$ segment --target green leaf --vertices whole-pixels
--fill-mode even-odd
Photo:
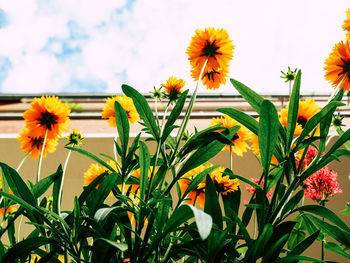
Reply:
[[[94,221],[95,219],[96,223],[102,225],[110,214],[112,212],[117,209],[121,209],[118,207],[105,207],[97,210],[94,216]]]
[[[108,239],[104,238],[98,238],[93,242],[102,242],[106,243],[106,244],[116,248],[121,251],[126,251],[128,248],[127,244],[123,243],[118,243]]]
[[[281,217],[282,216],[291,211],[300,201],[303,198],[304,194],[304,190],[302,189],[289,200],[285,205],[281,213]]]
[[[325,248],[328,250],[338,254],[346,258],[350,259],[350,254],[343,249],[342,247],[335,243],[331,242],[326,242],[325,244]]]
[[[52,206],[53,212],[58,213],[58,210],[59,202],[61,202],[61,200],[58,200],[59,196],[59,193],[62,181],[63,172],[62,165],[60,164],[57,169],[56,173],[53,175],[55,176],[57,175],[58,176],[54,183],[52,191],[53,195],[53,208]]]
[[[259,124],[259,131],[258,135],[259,141],[259,148],[261,156],[262,163],[262,167],[266,175],[268,174],[271,161],[272,157],[274,151],[278,136],[279,126],[279,121],[277,111],[274,105],[268,100],[264,100],[261,105],[260,117]]]
[[[302,211],[311,213],[324,218],[328,220],[344,230],[348,232],[350,232],[350,228],[347,225],[347,224],[342,221],[334,212],[327,208],[323,206],[319,205],[304,205],[294,210],[293,212],[296,211]]]
[[[209,235],[211,231],[213,221],[211,216],[199,209],[191,205],[187,204],[186,205],[191,208],[192,211],[195,218],[196,226],[197,224],[198,231],[202,240],[205,240]]]
[[[336,151],[335,150],[342,146],[342,145],[350,139],[350,129],[348,129],[332,146],[328,152],[323,156],[322,160],[326,159],[332,154]]]
[[[179,178],[187,172],[193,169],[206,162],[219,153],[225,145],[222,143],[217,141],[213,141],[198,149],[185,163],[182,167],[178,174]]]
[[[249,115],[243,112],[233,108],[218,108],[217,111],[225,114],[234,119],[246,127],[255,134],[258,135],[259,125],[258,121]]]
[[[153,136],[156,140],[157,141],[159,141],[159,134],[158,129],[156,125],[155,119],[149,105],[143,95],[141,95],[138,91],[131,87],[127,85],[123,84],[122,89],[126,96],[131,97],[134,103],[135,107],[146,126],[150,131]]]
[[[226,175],[228,175],[233,179],[237,178],[238,179],[243,182],[248,184],[252,186],[256,189],[258,189],[262,191],[263,189],[259,184],[255,183],[248,179],[242,176],[236,175],[238,174],[233,174],[231,170],[226,169],[224,173]]]
[[[148,181],[148,174],[150,167],[150,154],[148,149],[145,143],[141,141],[139,143],[140,146],[139,151],[139,156],[140,176],[140,200],[144,200],[144,197],[147,189]]]
[[[297,244],[297,245],[293,250],[289,252],[289,255],[299,255],[303,253],[306,249],[312,245],[319,235],[320,233],[319,229],[318,231],[309,236],[301,242]]]
[[[339,127],[337,127],[336,130],[339,136],[342,136],[344,133],[344,131]],[[349,149],[350,151],[350,140],[349,140],[345,142],[344,141],[344,145],[348,151]]]
[[[288,148],[287,151],[289,151],[291,147],[292,142],[294,135],[295,128],[297,123],[298,113],[299,107],[300,87],[301,75],[301,71],[299,70],[295,79],[291,96],[288,108],[287,129],[287,142],[286,144]]]
[[[123,166],[126,156],[129,138],[129,122],[127,113],[118,101],[115,101],[115,114],[116,124],[121,144],[121,149],[122,153],[121,155]]]
[[[310,214],[306,214],[305,216],[307,216],[321,231],[340,243],[348,247],[350,247],[350,237],[349,239],[350,233],[345,231],[344,231],[338,227],[330,224]]]
[[[19,242],[9,249],[2,259],[1,263],[2,262],[15,262],[15,259],[27,257],[30,253],[32,251],[40,247],[41,246],[49,244],[57,245],[59,244],[55,241],[51,239],[44,237],[36,237],[34,238],[28,238],[24,240]]]
[[[64,148],[66,148],[70,150],[78,152],[84,155],[97,162],[108,169],[113,172],[117,172],[116,170],[104,161],[95,155],[91,153],[90,152],[80,148],[72,147],[68,147],[68,146]]]
[[[298,262],[303,260],[311,262],[322,263],[324,263],[324,261],[314,258],[306,256],[292,255],[294,256],[288,256],[281,258],[277,259],[276,262],[277,263],[281,263]]]
[[[185,103],[189,90],[187,90],[183,92],[177,101],[175,105],[175,106],[171,112],[167,121],[165,125],[165,129],[166,129],[172,126],[178,118],[180,115]]]
[[[345,215],[350,216],[350,203],[348,203],[347,202],[346,207],[344,210],[340,211],[340,215],[341,214]]]
[[[254,108],[256,112],[260,114],[260,108],[262,103],[264,99],[258,94],[240,82],[236,80],[232,79],[230,79],[231,82],[236,89],[249,104]]]
[[[51,175],[45,178],[41,179],[38,183],[33,186],[32,191],[35,198],[38,198],[45,193],[52,184],[58,180],[61,180],[63,172],[61,166],[62,165],[60,165],[57,171]]]
[[[271,237],[273,233],[273,226],[270,224],[266,224],[263,229],[263,231],[259,236],[252,247],[251,257],[254,259],[256,259],[258,258],[264,253],[265,247]],[[250,251],[248,249],[247,255],[248,257]]]
[[[223,228],[223,222],[221,209],[216,191],[216,188],[210,176],[208,174],[206,177],[205,197],[205,201],[204,212],[208,213],[213,219],[214,224],[216,224],[218,228],[222,230]]]
[[[1,162],[0,161],[0,166],[3,172],[3,176],[4,176],[9,186],[13,192],[14,194],[33,206],[36,206],[37,202],[33,194],[27,186],[21,177],[17,172],[17,171],[6,164]]]

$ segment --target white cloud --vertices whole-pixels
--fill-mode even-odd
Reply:
[[[323,75],[323,63],[335,43],[343,39],[345,35],[341,28],[349,4],[346,0],[338,1],[336,5],[328,1],[307,1],[297,0],[292,2],[278,1],[246,1],[230,0],[210,1],[190,0],[155,1],[139,0],[134,1],[94,0],[81,0],[77,1],[65,0],[10,0],[1,5],[10,23],[0,31],[0,57],[9,57],[12,67],[0,87],[1,92],[59,92],[76,80],[83,82],[89,80],[106,83],[108,92],[121,92],[120,86],[124,81],[143,92],[149,92],[154,85],[159,86],[171,75],[184,78],[189,89],[193,90],[194,84],[190,77],[190,70],[185,51],[195,30],[210,27],[226,28],[235,46],[234,58],[231,63],[230,76],[241,81],[259,92],[266,93],[280,93],[287,92],[287,87],[280,78],[280,70],[286,70],[288,66],[301,68],[303,72],[302,88],[303,92],[330,92],[332,88],[325,81]],[[64,45],[68,45],[71,50],[78,49],[82,51],[64,57],[54,56],[68,51]],[[228,93],[235,92],[228,82],[226,86],[215,92]],[[46,50],[49,39],[54,40]],[[200,92],[205,92],[205,88],[201,87]],[[73,39],[72,34],[79,34]]]

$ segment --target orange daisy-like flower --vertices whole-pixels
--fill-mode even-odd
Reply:
[[[121,96],[115,96],[106,100],[106,104],[103,109],[101,115],[102,113],[102,118],[107,119],[108,117],[108,126],[112,127],[116,127],[115,112],[115,101],[118,101],[121,105],[127,114],[129,122],[133,124],[133,123],[137,122],[140,118],[138,113],[131,98],[126,96],[127,95],[123,95]]]
[[[33,137],[32,134],[31,130],[26,127],[24,128],[23,128],[17,139],[20,143],[20,147],[23,152],[26,153],[30,153],[30,154],[33,159],[37,159],[40,155],[42,148],[42,146],[44,141],[44,137]],[[54,153],[58,144],[58,139],[57,137],[52,139],[48,138],[47,138],[43,154],[43,158],[45,158],[47,153]]]
[[[178,79],[175,77],[170,76],[166,83],[167,84],[161,84],[165,89],[165,90],[168,95],[170,100],[175,100],[179,97],[177,96],[183,92],[182,89],[184,87],[185,83],[186,82],[182,79]]]
[[[178,182],[181,190],[182,195],[194,179],[195,177],[206,169],[212,166],[211,164],[203,164],[194,169],[191,170],[184,175],[183,176]],[[197,187],[188,194],[186,202],[194,205],[198,203],[199,206],[203,208],[205,203],[205,179],[204,181],[200,183]]]
[[[347,41],[350,41],[350,9],[348,9],[347,12],[347,18],[344,22],[344,25],[342,26],[343,30],[347,31],[346,38]]]
[[[206,85],[208,90],[214,90],[219,88],[221,84],[226,84],[226,79],[228,76],[228,68],[218,68],[217,70],[211,69],[207,69],[204,72],[202,79],[203,85]],[[199,77],[200,72],[198,71],[192,71],[192,76],[194,79],[198,79]]]
[[[304,127],[309,120],[310,119],[321,110],[319,107],[312,98],[307,99],[299,101],[298,115],[297,120],[297,124],[295,129],[294,136],[299,136],[301,133]],[[281,109],[279,118],[282,125],[286,127],[287,126],[288,114],[288,107],[286,108]]]
[[[227,175],[223,176],[223,173],[225,169],[224,167],[220,167],[210,173],[210,176],[212,180],[216,187],[218,193],[220,193],[223,195],[227,195],[227,194],[238,190],[239,183],[238,179],[232,179]]]
[[[81,146],[83,144],[83,140],[86,138],[82,136],[84,135],[77,129],[73,129],[66,138],[68,140],[68,144],[67,142],[66,146],[68,145],[77,146]]]
[[[204,31],[200,30],[196,30],[195,34],[192,38],[190,45],[185,52],[189,57],[190,62],[192,69],[192,77],[196,80],[198,80],[200,73],[205,62],[208,58],[208,61],[204,73],[203,83],[210,89],[214,87],[218,87],[221,83],[225,83],[221,79],[225,78],[228,72],[229,63],[233,56],[233,52],[234,46],[231,41],[226,30],[222,29],[207,28]],[[216,85],[207,86],[211,81],[206,81],[205,75],[209,79],[210,76],[212,82],[221,80],[220,83]],[[224,74],[219,78],[217,75]]]
[[[112,171],[102,166],[97,163],[92,163],[84,174],[84,181],[83,185],[86,186],[88,185],[98,177],[98,176],[107,171],[109,174],[113,172]],[[109,165],[116,171],[117,171],[117,167],[115,162],[112,160],[111,160],[106,163]]]
[[[248,151],[246,150],[250,148],[247,143],[248,137],[250,133],[248,129],[240,124],[240,123],[230,117],[226,115],[217,118],[213,118],[213,119],[210,124],[210,126],[214,126],[220,123],[223,127],[230,128],[238,125],[241,127],[233,137],[232,140],[235,146],[227,145],[222,149],[226,149],[233,152],[239,156],[243,156],[243,152],[244,153]]]
[[[47,138],[52,139],[56,138],[57,136],[61,136],[63,132],[67,130],[70,123],[69,118],[70,110],[68,106],[61,101],[55,96],[44,96],[40,98],[34,98],[33,102],[30,105],[28,110],[23,113],[23,117],[26,123],[26,125],[31,132],[31,137],[35,138],[44,137],[47,129]]]
[[[324,71],[326,71],[325,75],[325,79],[329,82],[336,88],[342,81],[342,86],[338,88],[344,88],[344,92],[348,92],[350,88],[350,49],[348,40],[345,43],[342,41],[336,44],[333,49],[329,56],[325,61]]]

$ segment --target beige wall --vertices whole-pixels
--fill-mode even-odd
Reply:
[[[88,169],[89,165],[92,161],[79,153],[73,152],[70,160],[68,166],[64,184],[63,209],[71,209],[73,205],[73,198],[81,193],[83,182],[83,173]],[[350,202],[350,182],[349,178],[350,170],[350,160],[343,158],[341,163],[335,162],[329,166],[339,174],[338,179],[344,193],[333,197],[331,201],[327,203],[327,206],[337,213],[345,208],[346,202]],[[19,143],[15,138],[2,139],[0,141],[0,161],[6,163],[15,169],[24,156],[19,147]],[[234,156],[233,167],[233,171],[238,174],[247,178],[259,177],[261,172],[258,165],[258,162],[250,151],[242,157]],[[42,177],[47,176],[56,170],[59,164],[63,165],[68,152],[68,150],[64,149],[65,140],[60,138],[60,143],[58,149],[54,154],[50,154],[43,160]],[[113,137],[106,138],[86,138],[83,148],[97,155],[100,153],[113,154]],[[28,158],[25,162],[20,171],[20,175],[26,180],[35,181],[37,165],[37,161]],[[227,151],[223,151],[211,160],[213,164],[218,164],[229,167],[229,157]],[[326,250],[326,260],[336,260],[340,262],[345,262],[343,258],[337,256]],[[309,254],[319,258],[319,247],[318,243],[314,249],[309,250]],[[242,200],[249,198],[249,194],[245,191],[245,183],[242,186]],[[350,217],[340,216],[349,226],[350,224]],[[154,146],[150,151],[154,154]]]

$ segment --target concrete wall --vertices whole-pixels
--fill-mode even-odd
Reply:
[[[64,184],[63,209],[72,209],[73,205],[74,196],[78,196],[82,192],[83,179],[83,175],[92,161],[87,157],[73,151],[67,170]],[[337,195],[326,205],[338,214],[339,211],[344,209],[347,202],[350,202],[350,182],[349,178],[350,170],[350,160],[343,158],[341,163],[334,162],[329,166],[338,173],[338,179],[344,194]],[[2,138],[0,141],[0,161],[6,163],[14,168],[16,168],[24,156],[24,153],[20,151],[19,142],[14,138]],[[259,177],[261,173],[258,162],[250,150],[244,157],[234,156],[233,165],[233,171],[238,174],[247,178]],[[57,151],[53,154],[49,154],[43,161],[41,177],[45,177],[56,171],[59,164],[64,164],[68,151],[64,146],[66,142],[65,139],[60,139]],[[113,155],[113,137],[106,137],[104,138],[86,138],[83,148],[97,155],[103,153]],[[35,181],[37,165],[37,161],[28,158],[23,165],[19,173],[26,180]],[[219,164],[229,168],[229,155],[227,151],[223,151],[211,160],[213,164]],[[307,252],[310,256],[319,257],[320,253],[320,244],[317,244]],[[345,262],[343,258],[326,251],[326,259],[341,262]],[[245,184],[243,183],[241,187],[242,191],[242,200],[249,199],[250,194],[245,191]],[[350,218],[345,216],[339,216],[350,225]],[[154,146],[149,143],[151,155],[156,151]]]

